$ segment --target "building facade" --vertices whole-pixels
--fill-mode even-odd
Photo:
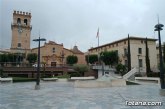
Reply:
[[[130,39],[130,44],[131,60],[131,65],[132,69],[134,67],[140,68],[138,69],[142,71],[145,72],[146,64],[145,58],[146,54],[146,50],[145,39],[147,38],[135,37],[131,36]],[[127,65],[128,63],[127,55],[128,51],[128,38],[123,38],[125,39],[122,39],[115,41],[114,42],[99,46],[99,47],[92,48],[88,50],[89,52],[89,54],[97,54],[103,51],[117,51],[118,53],[119,59],[119,63],[124,64],[122,65]],[[149,56],[151,69],[157,69],[157,58],[156,41],[158,40],[149,38],[147,41],[148,42]]]
[[[12,52],[19,52],[24,53],[25,51],[30,50],[30,41],[32,26],[30,25],[31,23],[31,13],[19,11],[14,11],[13,14],[13,21],[11,25],[12,35],[11,48],[10,48]]]
[[[40,58],[41,62],[42,62],[46,63],[47,66],[59,66],[65,64],[66,64],[66,60],[67,56],[72,55],[74,55],[78,57],[78,61],[77,64],[86,64],[85,60],[85,56],[84,53],[79,50],[77,46],[74,46],[74,48],[70,50],[66,48],[64,48],[63,44],[57,44],[56,42],[50,41],[47,43],[45,43],[42,47],[41,45],[40,52],[41,57]],[[38,51],[38,48],[34,48],[30,51],[33,53],[36,53],[37,55]]]

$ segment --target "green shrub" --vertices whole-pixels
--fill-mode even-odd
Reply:
[[[80,73],[78,72],[74,72],[70,74],[70,77],[80,77]]]
[[[160,73],[156,73],[153,72],[149,73],[148,72],[148,77],[160,77]]]
[[[116,70],[117,72],[115,73],[118,73],[122,75],[122,76],[127,73],[127,70],[125,65],[119,64],[116,66]]]
[[[3,69],[1,67],[0,72],[0,77],[3,77]]]
[[[87,65],[79,64],[80,65],[77,64],[76,63],[73,67],[75,71],[80,72],[78,73],[82,76],[84,76],[84,72],[87,72],[89,69]]]
[[[13,77],[13,82],[27,82],[36,81],[36,78],[29,78],[17,77]]]
[[[70,75],[68,74],[64,74],[66,75],[55,76],[55,78],[70,78]]]

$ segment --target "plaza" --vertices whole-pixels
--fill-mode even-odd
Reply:
[[[160,89],[160,86],[155,84],[156,85],[129,85],[121,87],[98,88],[75,88],[74,86],[74,82],[41,82],[41,89],[39,90],[34,90],[35,82],[24,82],[26,83],[0,84],[0,109],[164,109],[165,105],[165,97],[160,95],[159,93]],[[127,100],[129,102],[133,101],[138,102],[161,102],[161,106],[130,106],[126,105]]]

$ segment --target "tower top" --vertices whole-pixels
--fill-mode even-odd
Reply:
[[[29,12],[18,11],[14,10],[13,15],[22,15],[31,17],[31,13]]]

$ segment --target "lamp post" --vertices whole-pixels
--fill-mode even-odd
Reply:
[[[160,81],[161,85],[161,89],[165,89],[165,85],[164,76],[163,65],[162,52],[161,42],[160,31],[164,29],[161,28],[165,26],[163,24],[159,24],[159,21],[158,24],[155,25],[155,30],[153,31],[158,31],[159,45],[159,53],[160,67],[160,79],[161,83]]]
[[[139,59],[140,55],[136,55],[138,56],[138,61],[139,73],[140,75],[140,63]]]
[[[39,85],[40,81],[40,41],[46,41],[46,39],[38,37],[40,38],[36,39],[33,39],[33,41],[38,41],[39,42],[38,47],[38,57],[37,70],[37,77],[35,89],[37,90],[40,89],[40,83]]]

